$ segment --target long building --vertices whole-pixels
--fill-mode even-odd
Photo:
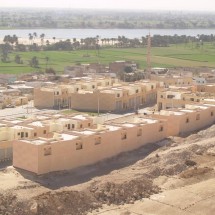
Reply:
[[[109,121],[103,125],[99,125],[95,128],[87,128],[82,130],[57,132],[51,137],[45,138],[39,138],[20,140],[14,140],[13,145],[13,166],[38,174],[42,174],[55,171],[68,170],[87,165],[93,164],[104,159],[109,158],[123,152],[133,150],[147,144],[154,143],[170,136],[174,136],[183,135],[209,126],[215,123],[215,105],[211,104],[199,105],[194,105],[190,104],[185,106],[184,108],[165,110],[147,115],[141,114],[133,114]]]
[[[93,81],[82,83],[75,83],[72,85],[59,85],[54,87],[35,89],[34,94],[34,103],[36,107],[41,108],[51,108],[60,109],[65,107],[70,108],[77,110],[88,111],[98,111],[105,112],[109,111],[114,112],[120,112],[137,109],[144,106],[156,103],[157,95],[157,90],[162,87],[162,83],[154,81],[141,81],[130,84],[128,83],[119,83],[113,78],[114,82],[110,79],[108,81],[104,79],[103,82]]]

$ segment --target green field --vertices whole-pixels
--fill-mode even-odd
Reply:
[[[46,67],[46,62],[45,58],[49,57],[49,61],[47,67],[51,67],[59,72],[63,72],[64,67],[70,65],[81,63],[85,63],[98,62],[106,64],[113,61],[120,60],[131,60],[137,62],[143,70],[146,66],[146,48],[133,48],[125,49],[107,48],[101,50],[98,58],[96,50],[62,51],[49,51],[27,52],[15,52],[9,54],[10,59],[11,63],[4,63],[0,62],[0,73],[12,73],[16,74],[29,72],[40,71],[44,71]],[[152,48],[151,57],[152,67],[206,67],[215,68],[215,46],[211,44],[207,44],[205,43],[203,47],[198,48],[192,48],[191,45],[185,47],[185,45],[176,45],[168,47],[162,47]],[[29,63],[30,59],[35,55],[39,60],[39,64],[40,68],[30,68]],[[24,63],[22,64],[15,64],[14,59],[16,54],[20,55]]]

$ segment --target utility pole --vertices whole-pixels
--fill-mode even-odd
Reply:
[[[150,31],[148,36],[147,43],[147,78],[150,78],[151,72],[151,38]]]
[[[100,91],[98,89],[97,92],[97,105],[98,117],[100,113],[100,104],[99,95]]]

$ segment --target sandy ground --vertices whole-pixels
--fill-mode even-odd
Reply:
[[[118,156],[91,166],[81,168],[71,171],[60,172],[39,176],[21,170],[17,170],[10,166],[8,168],[8,163],[0,166],[0,214],[17,215],[31,215],[35,214],[48,215],[56,215],[60,214],[75,215],[83,214],[94,215],[100,214],[105,215],[177,215],[214,215],[215,207],[214,203],[215,199],[215,125],[185,138],[174,137],[155,144],[149,144],[135,151],[124,153]]]

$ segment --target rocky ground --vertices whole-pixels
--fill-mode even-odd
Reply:
[[[42,176],[37,176],[21,170],[16,170],[12,167],[6,167],[1,169],[0,174],[0,214],[9,215],[31,215],[35,214],[48,215],[56,215],[60,214],[65,215],[93,214],[112,215],[154,214],[159,215],[186,214],[210,215],[214,213],[215,207],[213,203],[215,198],[215,125],[207,129],[183,138],[177,137],[171,137],[161,142],[154,144],[150,144],[132,152],[128,152],[94,165],[77,169],[78,170],[53,173]]]

